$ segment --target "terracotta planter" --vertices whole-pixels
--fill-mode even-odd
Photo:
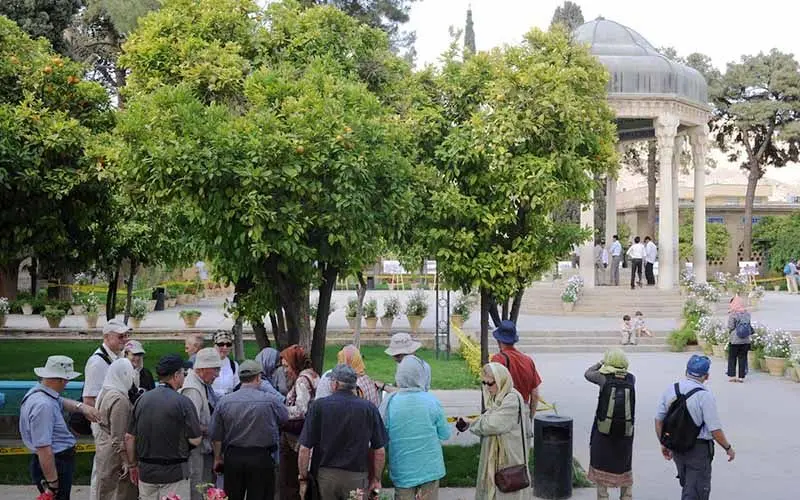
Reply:
[[[355,331],[356,328],[358,324],[358,321],[356,317],[347,317],[346,319],[351,330]]]
[[[33,306],[30,304],[26,303],[22,305],[22,310],[24,315],[32,315],[33,313]]]
[[[455,315],[451,315],[450,319],[453,326],[459,329],[462,329],[464,321],[463,316],[453,314]]]
[[[408,319],[411,331],[416,334],[417,333],[423,318],[422,316],[408,316]]]
[[[59,328],[61,322],[63,318],[46,318],[47,321],[50,328]]]
[[[195,328],[200,316],[185,316],[181,319],[183,319],[184,323],[187,328]]]
[[[4,314],[2,315],[0,315],[0,328],[4,328],[6,325],[7,320],[7,316]]]
[[[382,328],[387,330],[391,330],[394,319],[393,317],[384,317],[386,316],[380,318],[381,326]]]
[[[139,329],[141,325],[142,319],[132,318],[131,316],[130,320],[131,322],[131,326],[135,329]]]
[[[87,325],[87,327],[93,329],[97,327],[97,323],[100,316],[96,313],[89,313],[91,314],[86,314],[85,318]]]
[[[571,312],[574,310],[575,306],[575,302],[568,302],[562,301],[562,309],[566,312]]]
[[[713,345],[712,348],[713,354],[715,357],[724,358],[726,357],[725,346],[717,345]]]
[[[368,329],[372,330],[376,329],[378,321],[378,317],[367,317],[366,319],[365,317],[365,322]]]
[[[781,358],[765,357],[765,360],[768,372],[770,376],[783,377],[786,365],[786,358]]]

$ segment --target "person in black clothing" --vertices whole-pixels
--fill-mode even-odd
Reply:
[[[144,356],[146,352],[140,342],[135,340],[129,340],[124,347],[123,353],[126,358],[130,360],[136,372],[134,383],[129,392],[129,397],[132,403],[135,403],[139,396],[146,391],[151,390],[155,388],[155,380],[150,370],[144,367]]]

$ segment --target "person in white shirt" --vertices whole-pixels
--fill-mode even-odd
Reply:
[[[610,278],[610,284],[613,286],[619,286],[619,271],[622,258],[622,246],[616,233],[613,237],[613,241],[610,248],[611,261]]]
[[[238,374],[239,370],[238,363],[229,357],[233,346],[233,337],[231,332],[226,330],[217,330],[214,335],[214,341],[215,347],[220,356],[221,364],[219,376],[213,382],[212,387],[218,398],[234,391],[234,389],[240,382]]]
[[[649,236],[646,236],[644,240],[645,244],[645,276],[648,287],[655,285],[654,264],[656,261],[658,252],[657,247]]]
[[[640,287],[642,286],[642,275],[643,261],[645,257],[645,248],[638,236],[635,236],[634,243],[627,251],[627,255],[631,260],[631,282],[630,280],[631,289],[635,289],[637,282]],[[638,271],[638,282],[636,279],[636,274]]]

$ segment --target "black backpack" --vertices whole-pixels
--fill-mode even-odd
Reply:
[[[609,377],[600,392],[595,420],[598,433],[614,437],[632,437],[634,430],[635,400],[635,389],[633,383],[632,375],[627,374],[623,377],[615,376]]]
[[[82,412],[76,412],[69,415],[68,424],[69,428],[75,433],[82,436],[92,436],[91,424]],[[103,346],[101,346],[100,351],[93,354],[103,359],[107,365],[111,365],[112,361],[109,355]]]
[[[696,393],[705,389],[698,387],[693,389],[684,395],[679,392],[679,384],[675,382],[674,387],[676,398],[671,404],[663,421],[660,439],[661,444],[668,449],[675,452],[683,453],[692,449],[695,445],[700,432],[701,426],[696,425],[689,412],[687,405],[687,400]]]

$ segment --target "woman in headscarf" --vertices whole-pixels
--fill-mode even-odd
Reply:
[[[276,349],[268,347],[261,350],[256,356],[255,361],[261,365],[262,369],[260,391],[268,393],[277,396],[281,401],[285,401],[285,396],[277,388],[273,383],[273,376],[280,363],[280,354]]]
[[[357,395],[361,398],[372,402],[376,407],[380,406],[381,400],[381,395],[375,383],[370,377],[366,375],[366,370],[364,362],[360,352],[354,345],[347,345],[338,352],[337,357],[338,364],[344,364],[353,368],[357,375]],[[316,399],[329,396],[332,392],[332,382],[330,378],[330,370],[320,378]]]
[[[119,358],[110,365],[97,400],[97,407],[101,417],[95,436],[96,452],[95,466],[97,470],[96,497],[90,500],[104,500],[108,499],[125,500],[136,500],[138,496],[138,489],[130,480],[128,476],[130,468],[136,464],[128,464],[124,440],[132,410],[132,405],[127,393],[134,382],[135,374],[134,367],[127,358]]]
[[[300,500],[300,493],[298,463],[299,437],[310,402],[315,398],[319,377],[313,369],[310,358],[302,347],[293,344],[280,353],[282,366],[286,369],[287,379],[290,389],[286,399],[289,420],[282,430],[280,448],[280,462],[279,469],[281,498],[287,500]]]
[[[632,457],[635,408],[635,378],[628,370],[628,359],[622,350],[615,348],[607,351],[602,361],[590,367],[585,373],[585,378],[600,387],[598,402],[590,440],[590,465],[588,476],[597,486],[597,500],[609,500],[608,488],[620,488],[620,500],[632,500]]]
[[[391,479],[395,487],[395,498],[438,498],[439,480],[446,475],[441,442],[450,438],[450,428],[439,400],[431,393],[425,391],[427,376],[424,366],[412,357],[406,357],[399,364],[396,374],[397,391],[389,395],[380,406],[380,412],[389,437],[387,462]]]
[[[238,375],[238,363],[230,357],[233,345],[233,337],[231,332],[226,330],[217,330],[214,335],[214,342],[215,348],[219,354],[222,362],[219,375],[214,381],[212,386],[217,397],[221,397],[229,393],[233,392],[234,388],[240,383]]]
[[[751,345],[752,328],[750,315],[746,310],[744,302],[739,295],[735,295],[731,300],[729,304],[729,317],[727,327],[729,334],[728,365],[727,372],[730,382],[736,382],[743,383],[748,370],[747,363],[747,354]]]
[[[495,485],[495,475],[499,470],[509,467],[528,463],[530,428],[529,409],[522,396],[513,386],[512,378],[506,367],[498,363],[488,363],[481,369],[481,382],[486,411],[468,426],[471,433],[481,437],[481,450],[476,491],[476,500],[511,499],[527,499],[532,497],[531,487],[508,493],[501,492]]]

